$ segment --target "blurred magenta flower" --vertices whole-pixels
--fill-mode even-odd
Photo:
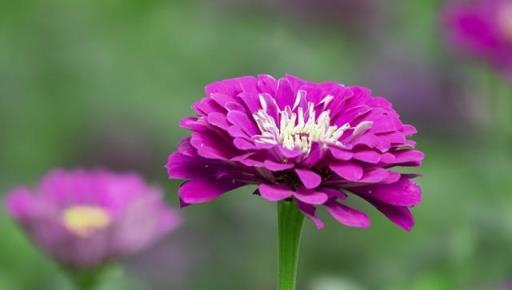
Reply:
[[[338,222],[351,227],[369,227],[370,221],[366,214],[344,204],[350,193],[360,197],[373,205],[395,224],[409,232],[415,223],[410,209],[421,201],[421,189],[412,179],[416,175],[400,173],[392,168],[398,166],[420,166],[425,154],[414,149],[416,143],[408,138],[417,132],[413,126],[403,124],[389,102],[381,97],[373,97],[369,89],[356,86],[346,86],[333,82],[314,83],[289,75],[277,80],[267,74],[256,77],[248,76],[215,82],[206,86],[206,96],[192,107],[197,115],[183,119],[180,125],[192,131],[192,136],[183,140],[175,153],[169,156],[167,167],[170,178],[187,179],[178,192],[182,206],[211,201],[226,192],[248,185],[258,185],[258,195],[272,202],[285,201],[294,201],[299,210],[314,222],[318,228],[323,228],[323,223],[316,215],[316,208],[322,206]]]
[[[141,177],[135,174],[119,174],[100,170],[92,171],[77,170],[71,171],[55,170],[48,173],[34,189],[19,187],[12,190],[7,197],[7,207],[10,214],[24,229],[33,242],[47,254],[61,263],[74,269],[87,269],[96,267],[111,261],[140,251],[178,226],[181,218],[165,204],[160,189],[146,184]]]
[[[444,20],[448,34],[452,43],[467,54],[471,56],[477,57],[487,62],[500,71],[505,73],[510,76],[512,72],[512,0],[479,0],[477,1],[467,1],[463,2],[459,1],[447,6],[444,15]]]

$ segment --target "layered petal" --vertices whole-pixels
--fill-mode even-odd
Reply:
[[[318,174],[311,170],[302,168],[297,168],[299,169],[295,169],[295,171],[301,181],[306,188],[311,189],[317,188],[321,183],[322,181],[322,177]]]
[[[298,188],[294,194],[295,197],[300,201],[304,203],[315,205],[317,205],[324,204],[328,199],[328,195],[324,192],[320,190],[314,190],[306,188]]]
[[[279,201],[287,199],[291,197],[296,193],[287,186],[283,185],[281,185],[261,184],[259,187],[259,192],[262,197],[270,201]]]
[[[348,181],[356,181],[360,180],[363,176],[364,172],[362,167],[358,164],[345,162],[346,163],[338,162],[338,163],[331,164],[330,169],[334,172],[340,177]]]
[[[326,208],[329,214],[335,219],[339,222],[347,226],[352,227],[358,227],[365,228],[370,225],[370,220],[368,216],[362,212],[349,207],[337,202],[330,202],[326,204]]]
[[[317,228],[318,229],[322,229],[324,228],[324,224],[322,220],[316,216],[316,210],[315,206],[306,203],[298,202],[298,207],[304,215],[314,223]]]
[[[391,184],[380,184],[371,186],[351,189],[356,193],[367,197],[371,197],[373,200],[377,200],[387,204],[398,206],[403,206],[408,207],[418,205],[421,201],[421,189],[414,181],[407,177],[403,177],[398,181]]]
[[[201,203],[210,201],[225,193],[245,185],[241,183],[231,182],[229,180],[201,179],[193,179],[195,180],[188,181],[183,184],[178,191],[178,194],[183,205],[189,205]]]
[[[368,201],[373,205],[393,223],[406,231],[411,231],[415,223],[413,216],[408,207],[397,206],[391,205],[375,200],[376,199],[367,198]]]

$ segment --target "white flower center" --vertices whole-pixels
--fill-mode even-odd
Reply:
[[[268,113],[268,105],[262,95],[259,96],[261,107],[253,116],[262,134],[254,137],[255,142],[263,144],[281,145],[285,148],[291,150],[299,149],[304,153],[310,153],[313,143],[318,142],[325,146],[329,145],[344,146],[339,140],[346,130],[350,129],[354,129],[353,137],[361,134],[367,131],[371,126],[373,122],[361,122],[356,128],[353,128],[347,123],[339,127],[331,124],[331,120],[330,111],[326,109],[327,105],[332,101],[334,97],[329,95],[324,98],[318,105],[323,105],[323,111],[317,116],[314,102],[308,102],[306,113],[299,105],[302,100],[305,99],[306,91],[299,90],[293,107],[287,106],[282,110],[278,109],[280,123],[277,127],[276,120]],[[276,103],[274,107],[278,108]],[[272,100],[275,104],[275,99]]]
[[[499,12],[498,18],[499,24],[506,38],[512,42],[512,1],[511,3],[507,3],[503,6]]]

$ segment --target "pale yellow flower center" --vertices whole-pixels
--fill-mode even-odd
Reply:
[[[499,12],[498,19],[502,30],[505,35],[506,38],[512,42],[512,2],[511,2],[504,5]]]
[[[81,237],[88,237],[92,235],[97,231],[108,227],[111,223],[111,219],[109,215],[105,210],[100,207],[94,206],[72,206],[63,211],[62,216],[62,220],[66,228],[75,234]]]

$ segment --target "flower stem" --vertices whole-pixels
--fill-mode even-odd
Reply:
[[[97,267],[99,268],[88,270],[72,270],[68,272],[69,276],[72,281],[74,285],[76,290],[95,290],[98,288],[103,276],[105,268],[103,266]]]
[[[277,290],[295,290],[296,285],[296,281],[298,261],[298,255],[304,216],[297,208],[294,202],[290,201],[282,201],[278,203],[278,235],[279,259],[278,282]]]

